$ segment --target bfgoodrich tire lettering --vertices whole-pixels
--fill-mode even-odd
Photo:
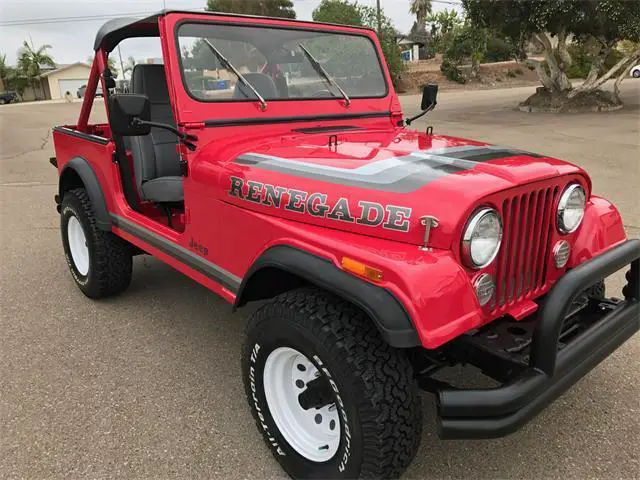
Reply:
[[[271,300],[256,311],[249,322],[242,358],[243,377],[248,400],[259,430],[275,457],[287,473],[296,478],[395,478],[405,470],[413,458],[419,446],[422,422],[422,413],[411,366],[403,351],[392,348],[382,340],[374,324],[361,310],[333,295],[319,290],[306,288],[285,293]],[[335,455],[325,462],[313,462],[300,455],[287,441],[279,430],[269,409],[264,390],[264,367],[270,353],[281,347],[288,347],[302,353],[330,382],[340,420],[340,444]]]
[[[95,217],[88,194],[83,188],[78,188],[65,192],[61,206],[61,236],[66,259],[73,278],[80,289],[86,296],[97,299],[122,292],[129,286],[132,274],[132,256],[130,244],[110,232],[101,231],[97,226]],[[69,242],[69,222],[76,223],[71,219],[76,219],[82,228],[88,250],[88,272],[85,267],[79,270],[74,261]]]

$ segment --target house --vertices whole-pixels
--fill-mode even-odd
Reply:
[[[402,57],[405,62],[416,62],[419,60],[426,60],[428,57],[426,47],[429,42],[429,37],[425,34],[419,34],[411,33],[407,35],[397,34],[396,40],[402,52]]]
[[[82,62],[65,65],[58,65],[54,68],[43,72],[40,77],[44,99],[61,99],[65,97],[66,91],[75,97],[79,88],[87,83],[89,76],[91,66]]]

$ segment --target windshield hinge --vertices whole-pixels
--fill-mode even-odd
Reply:
[[[186,122],[179,125],[181,126],[185,129],[187,130],[202,129],[206,126],[204,122]]]

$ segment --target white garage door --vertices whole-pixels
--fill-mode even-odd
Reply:
[[[69,91],[73,97],[77,97],[77,92],[79,88],[87,83],[87,79],[62,79],[58,80],[61,98],[62,97],[63,99],[67,91]]]

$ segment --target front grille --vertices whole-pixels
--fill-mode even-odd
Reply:
[[[493,312],[504,311],[517,302],[533,297],[538,291],[543,290],[547,282],[547,273],[546,269],[555,214],[553,210],[559,190],[559,186],[548,186],[505,198],[502,204],[503,238],[497,265],[496,284],[496,299],[493,306]]]

